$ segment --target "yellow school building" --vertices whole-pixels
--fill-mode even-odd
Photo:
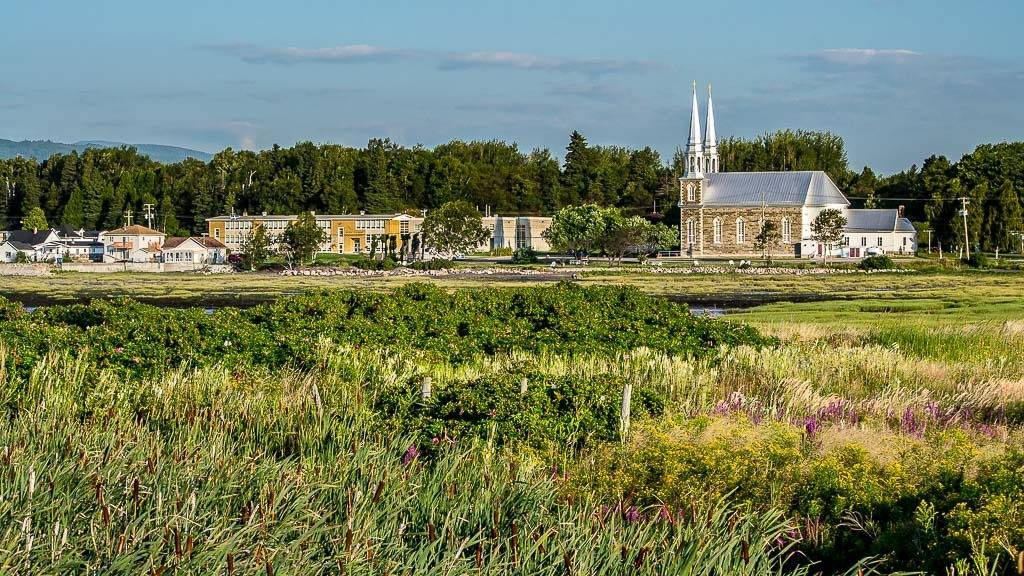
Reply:
[[[321,247],[321,252],[348,254],[369,253],[376,238],[378,252],[384,251],[388,237],[394,236],[396,244],[396,249],[400,249],[405,241],[419,232],[424,219],[406,214],[314,215],[317,223],[327,235],[327,239]],[[297,220],[297,215],[263,215],[239,215],[211,217],[207,219],[208,235],[224,244],[233,252],[240,251],[246,240],[256,226],[263,227],[271,242],[272,248],[276,248],[281,235],[292,221]]]

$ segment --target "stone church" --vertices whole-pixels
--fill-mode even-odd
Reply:
[[[909,220],[903,217],[901,209],[851,209],[848,199],[824,171],[769,172],[720,172],[713,104],[709,86],[705,132],[702,139],[696,88],[694,83],[689,137],[686,148],[685,173],[680,179],[680,244],[683,254],[693,256],[752,256],[758,254],[753,245],[763,219],[775,220],[781,235],[780,245],[774,251],[777,256],[816,257],[827,251],[831,255],[856,258],[878,253],[913,254],[916,249],[916,232]],[[832,208],[841,210],[848,220],[840,246],[824,246],[811,239],[811,222],[823,210]]]

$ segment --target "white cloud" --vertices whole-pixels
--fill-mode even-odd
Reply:
[[[923,56],[920,52],[904,49],[877,49],[855,48],[838,48],[822,50],[818,53],[807,55],[810,59],[816,57],[826,61],[845,64],[867,64],[875,62],[900,62],[913,60]]]
[[[654,62],[626,59],[562,58],[522,52],[504,51],[437,52],[391,48],[362,44],[342,45],[330,47],[312,48],[286,47],[282,48],[266,47],[243,43],[207,45],[203,48],[230,54],[250,64],[273,64],[288,65],[304,63],[325,63],[344,64],[368,61],[407,60],[423,60],[433,62],[442,70],[462,70],[478,68],[497,68],[578,73],[593,76],[621,73],[637,73],[663,68]]]
[[[235,56],[248,63],[262,64],[266,63],[281,64],[292,64],[306,62],[335,63],[352,63],[361,61],[399,59],[416,57],[416,53],[407,51],[362,44],[342,45],[330,47],[314,48],[285,47],[281,48],[266,48],[251,44],[237,43],[229,44],[207,45],[207,49],[224,52]]]

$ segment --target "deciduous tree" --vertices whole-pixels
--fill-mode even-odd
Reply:
[[[41,207],[37,206],[30,210],[22,221],[22,230],[47,230],[49,227],[44,212]]]
[[[305,262],[313,260],[320,247],[327,239],[327,234],[317,223],[314,215],[310,212],[302,212],[295,221],[291,222],[282,234],[282,244],[290,261],[297,261],[300,265]]]
[[[811,222],[811,238],[823,246],[822,254],[823,260],[823,264],[827,264],[827,257],[832,247],[840,242],[843,237],[843,229],[847,223],[847,219],[839,209],[823,209]]]
[[[447,202],[439,208],[427,212],[422,225],[423,242],[427,248],[451,258],[454,254],[468,252],[474,249],[490,237],[490,231],[483,226],[481,213],[466,201]]]
[[[263,226],[257,224],[245,237],[241,246],[241,257],[243,267],[251,271],[258,270],[268,260],[271,255],[271,245],[270,240]]]

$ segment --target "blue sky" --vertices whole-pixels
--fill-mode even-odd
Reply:
[[[885,174],[902,169],[934,152],[956,159],[980,143],[1024,139],[1024,44],[1018,39],[1024,8],[1022,0],[951,2],[943,0],[721,0],[698,3],[686,1],[553,0],[311,1],[198,1],[154,2],[94,0],[8,3],[0,43],[0,138],[69,140],[98,139],[179,145],[214,151],[227,146],[257,149],[304,140],[362,146],[370,137],[388,137],[407,145],[433,145],[453,139],[500,139],[517,142],[521,148],[548,147],[561,157],[570,131],[578,128],[592,143],[656,147],[666,159],[685,141],[691,80],[714,85],[718,135],[749,137],[780,128],[832,130],[845,138],[852,166],[869,165]]]

